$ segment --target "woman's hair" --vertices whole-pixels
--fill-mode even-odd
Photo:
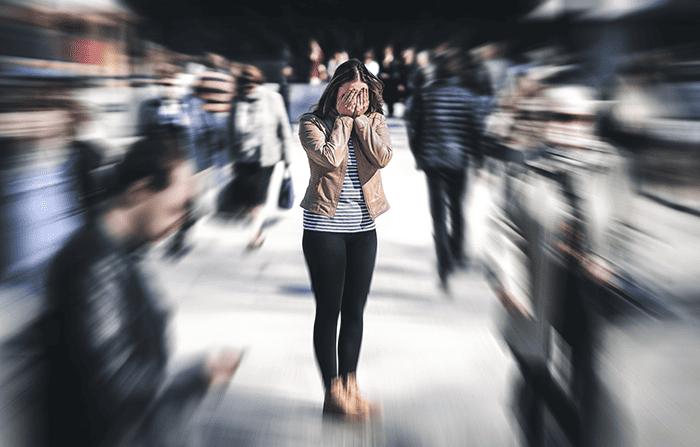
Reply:
[[[382,81],[368,71],[365,65],[362,61],[353,59],[345,62],[337,67],[333,77],[327,86],[312,113],[320,117],[325,117],[336,109],[336,104],[339,88],[346,83],[358,81],[366,83],[369,90],[369,105],[365,114],[378,112],[383,114],[382,101],[384,85]]]

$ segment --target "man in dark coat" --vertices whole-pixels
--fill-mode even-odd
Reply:
[[[467,266],[468,260],[464,252],[465,226],[463,211],[463,199],[466,191],[467,173],[470,156],[475,154],[478,141],[478,130],[474,94],[461,84],[459,59],[455,56],[445,60],[438,70],[436,81],[416,93],[409,110],[407,122],[410,148],[415,158],[418,169],[423,170],[427,178],[440,282],[441,289],[448,292],[448,277],[455,267]],[[447,223],[448,211],[451,224],[448,231]]]
[[[196,362],[171,380],[165,370],[169,357],[166,336],[168,311],[147,276],[141,270],[138,253],[151,243],[167,236],[178,228],[186,218],[195,190],[190,166],[177,141],[162,135],[151,135],[130,148],[117,170],[117,192],[93,225],[88,225],[74,234],[53,260],[48,277],[48,309],[42,325],[48,369],[47,430],[47,445],[98,446],[142,445],[166,445],[165,437],[184,425],[182,409],[190,409],[212,388],[228,381],[238,365],[241,356],[234,352]]]

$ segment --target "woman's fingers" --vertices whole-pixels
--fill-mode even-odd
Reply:
[[[367,89],[363,89],[360,97],[362,106],[365,108],[369,105],[369,96],[368,91]]]
[[[361,115],[365,113],[368,107],[369,103],[369,97],[367,89],[362,89],[358,94],[356,100],[355,111],[354,115],[357,116]]]
[[[354,117],[364,113],[366,111],[369,104],[369,94],[367,89],[351,89],[341,95],[339,101],[347,110],[351,112]]]
[[[357,97],[358,91],[353,89],[352,91],[351,89],[349,96],[348,95],[347,102],[348,102],[347,107],[351,110],[354,105],[355,101]]]

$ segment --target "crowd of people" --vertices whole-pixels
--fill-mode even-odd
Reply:
[[[625,149],[610,140],[645,130],[638,114],[630,113],[653,80],[635,64],[607,91],[587,85],[581,66],[555,47],[510,58],[502,42],[466,49],[448,42],[425,51],[386,45],[378,61],[372,49],[356,60],[341,50],[327,61],[318,41],[311,41],[309,83],[327,83],[314,109],[298,119],[299,139],[309,161],[311,176],[303,198],[303,250],[316,303],[312,342],[325,392],[324,412],[350,419],[366,419],[382,412],[376,403],[361,395],[356,380],[366,304],[377,251],[375,219],[389,210],[380,175],[393,156],[386,118],[404,118],[415,164],[426,176],[440,288],[449,294],[452,274],[471,265],[463,205],[470,174],[504,180],[496,198],[520,248],[527,252],[530,281],[522,298],[498,258],[487,259],[486,271],[511,319],[507,340],[536,396],[525,406],[530,423],[527,435],[533,446],[542,440],[540,402],[564,407],[565,427],[576,437],[585,437],[594,369],[591,342],[595,328],[593,303],[609,291],[624,294],[629,281],[618,253],[622,245],[630,196],[636,192]],[[271,222],[265,212],[273,170],[290,168],[293,136],[287,97],[268,87],[262,70],[211,54],[191,68],[173,61],[158,65],[154,79],[160,94],[140,104],[135,141],[117,161],[102,161],[95,142],[77,138],[77,130],[86,119],[79,104],[70,100],[75,84],[16,92],[15,103],[5,100],[2,171],[14,176],[30,163],[39,167],[46,152],[57,158],[76,185],[66,183],[62,249],[22,270],[28,254],[2,251],[2,276],[21,283],[27,277],[40,284],[33,293],[45,295],[40,314],[27,328],[43,372],[39,414],[46,418],[45,430],[35,435],[48,445],[164,445],[182,434],[176,429],[206,393],[221,391],[236,371],[244,353],[228,348],[205,356],[173,375],[168,370],[167,309],[139,266],[144,250],[167,238],[167,256],[176,261],[189,252],[188,232],[202,215],[201,198],[210,191],[218,193],[217,213],[253,229],[247,251],[260,249]],[[548,321],[551,302],[565,302],[564,310],[552,323],[572,349],[574,408],[546,391],[551,380],[531,351],[520,346],[526,326]],[[556,184],[553,202],[546,202],[526,186],[533,171]],[[15,361],[28,342],[24,333],[4,348]],[[604,95],[622,95],[617,110],[605,109]],[[15,221],[3,243],[22,233]],[[548,262],[561,273],[554,282]],[[189,86],[185,84],[186,74],[195,75]]]
[[[394,45],[390,44],[384,47],[382,57],[378,60],[374,48],[369,48],[356,58],[364,63],[369,71],[383,82],[384,86],[382,97],[386,107],[385,111],[388,117],[401,117],[403,109],[394,107],[398,104],[405,106],[406,101],[412,96],[413,86],[420,79],[415,79],[417,69],[427,63],[425,56],[432,52],[431,50],[424,51],[421,59],[416,59],[416,51],[414,47],[405,47],[400,54],[395,52]],[[329,81],[333,76],[337,67],[344,62],[350,59],[348,51],[344,50],[335,51],[327,61],[317,40],[312,40],[309,57],[311,68],[308,78],[302,79],[313,85],[318,85]]]
[[[594,428],[602,410],[597,347],[605,322],[632,311],[659,316],[667,315],[664,305],[675,292],[662,292],[653,284],[659,273],[637,261],[631,253],[639,252],[640,236],[635,231],[635,201],[638,196],[684,211],[690,220],[697,215],[699,201],[687,201],[686,188],[697,190],[688,174],[696,169],[697,139],[687,132],[697,116],[697,82],[696,49],[684,47],[643,51],[620,64],[614,72],[600,77],[580,56],[555,43],[508,57],[504,43],[492,43],[465,52],[446,46],[430,77],[410,99],[406,120],[410,147],[427,179],[441,289],[448,291],[451,272],[469,263],[465,250],[463,204],[467,174],[481,175],[488,183],[495,208],[490,211],[487,236],[480,262],[506,312],[502,334],[519,366],[523,381],[514,398],[525,445],[543,445],[549,428],[543,408],[553,412],[556,421],[573,445],[601,445]]]
[[[191,250],[189,231],[208,209],[201,202],[208,192],[220,193],[216,211],[251,228],[252,235],[247,251],[259,249],[265,238],[264,231],[270,224],[263,211],[274,166],[288,167],[291,160],[291,126],[282,94],[266,87],[263,72],[255,66],[230,62],[218,55],[208,54],[193,67],[174,60],[158,64],[151,84],[156,94],[140,102],[132,142],[118,156],[109,144],[82,131],[93,117],[77,98],[86,86],[80,79],[47,77],[27,87],[21,84],[4,97],[1,127],[3,134],[2,176],[2,221],[6,223],[0,267],[3,306],[16,305],[20,321],[2,334],[2,406],[3,443],[10,445],[172,445],[187,439],[186,428],[203,398],[224,390],[240,362],[242,351],[226,348],[206,354],[186,365],[174,369],[167,332],[170,309],[142,266],[144,256],[155,243],[166,241],[165,257],[177,262]],[[19,399],[22,407],[12,410],[6,405]]]

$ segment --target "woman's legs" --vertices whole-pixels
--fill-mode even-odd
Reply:
[[[316,357],[326,389],[330,389],[331,380],[338,375],[337,370],[337,363],[336,340],[338,317],[340,312],[345,275],[346,258],[345,249],[345,243],[341,234],[309,231],[304,231],[302,243],[304,253],[316,302],[316,310],[313,334],[313,341]]]
[[[356,371],[360,350],[363,332],[363,315],[374,269],[377,249],[376,231],[361,232],[347,235],[347,258],[345,283],[341,305],[341,322],[338,343],[338,360],[339,374],[343,376]]]
[[[363,325],[363,313],[371,281],[375,261],[377,244],[375,231],[349,234],[304,231],[302,244],[316,301],[316,315],[314,325],[314,349],[325,387],[329,388],[332,379],[340,374],[346,375],[356,369],[359,356]],[[337,338],[338,326],[338,317],[342,310],[340,336]]]

